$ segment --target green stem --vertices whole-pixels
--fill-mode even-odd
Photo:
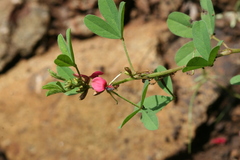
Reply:
[[[74,65],[76,66],[74,66],[79,76],[79,78],[82,82],[83,81],[82,76],[79,75],[81,75],[79,70],[77,66],[77,64]]]
[[[135,74],[135,71],[133,66],[129,55],[127,49],[124,38],[120,39],[122,40],[122,42],[126,56],[131,69],[134,74]]]
[[[149,79],[158,77],[162,77],[167,76],[173,74],[178,71],[183,69],[186,66],[181,66],[179,67],[178,67],[164,71],[152,73],[150,74],[145,74],[137,75],[134,77],[129,77],[125,79],[117,81],[112,83],[112,85],[119,85],[119,84],[134,80],[145,79]]]
[[[213,35],[211,38],[217,41],[217,42],[222,41]],[[223,41],[223,46],[224,44],[225,48],[230,48],[224,43]]]
[[[115,95],[129,103],[135,106],[140,109],[141,107],[134,103],[123,97],[117,93],[113,91],[110,92],[114,94],[115,94]]]
[[[236,53],[240,53],[240,49],[227,48],[227,49],[222,50],[217,56],[217,58],[220,57],[225,56]]]

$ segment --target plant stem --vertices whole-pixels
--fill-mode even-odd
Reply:
[[[129,55],[127,49],[124,38],[120,39],[122,40],[122,42],[126,56],[131,69],[134,74],[135,74],[135,70],[134,69]]]
[[[112,93],[124,100],[129,103],[135,106],[140,109],[141,107],[134,103],[123,97],[117,93],[113,91],[110,92]]]
[[[219,42],[222,40],[219,39],[213,35],[211,38]],[[224,48],[229,48],[224,42],[222,44],[226,47]]]
[[[199,88],[202,86],[202,83],[198,83],[200,84],[197,84],[197,86],[190,100],[189,106],[188,109],[188,141],[189,139],[188,144],[188,153],[191,153],[192,135],[192,110],[195,98],[196,98]]]
[[[134,77],[129,77],[125,79],[117,81],[112,83],[112,85],[119,85],[119,84],[134,80],[145,79],[149,79],[158,77],[162,77],[167,76],[173,74],[178,71],[183,69],[186,66],[182,66],[178,67],[171,69],[159,72],[157,72],[149,74],[144,74],[138,75]]]
[[[82,77],[79,70],[77,66],[77,64],[74,65],[76,66],[74,66],[79,76],[79,78],[82,82],[83,81],[82,78]]]

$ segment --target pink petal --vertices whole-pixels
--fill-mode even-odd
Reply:
[[[227,138],[221,137],[217,137],[219,138],[215,138],[210,141],[211,144],[225,144],[227,140],[225,139]]]
[[[106,80],[100,77],[95,77],[97,78],[93,78],[92,81],[91,85],[94,90],[98,92],[100,92],[104,91],[107,85],[107,84]]]
[[[94,74],[93,72],[91,76],[88,76],[93,79],[94,78],[99,76],[100,75],[105,74],[103,72],[99,71],[95,71]]]

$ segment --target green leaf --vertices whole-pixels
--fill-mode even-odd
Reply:
[[[142,115],[141,120],[145,127],[146,128],[149,130],[155,130],[159,128],[159,124],[158,119],[156,115],[153,111],[146,109],[148,110],[142,110]]]
[[[217,47],[214,47],[211,51],[208,62],[210,66],[213,65],[213,64],[215,60],[217,55],[220,48],[220,46],[215,46]]]
[[[177,52],[175,56],[175,62],[176,62],[178,66],[182,66],[187,64],[190,60],[191,59],[194,57],[200,56],[200,55],[197,50],[196,50],[194,45],[193,42],[194,41],[191,41],[187,43],[182,46]]]
[[[80,89],[77,87],[73,89],[64,93],[64,94],[68,96],[73,95],[79,94],[80,93],[76,91]]]
[[[125,2],[121,2],[119,8],[118,19],[119,17],[120,30],[121,40],[123,38],[123,34],[124,24],[124,20],[125,6]]]
[[[129,115],[124,119],[122,123],[119,127],[120,128],[121,128],[133,117],[142,109],[137,109],[139,110],[136,110]]]
[[[56,73],[53,71],[49,69],[48,70],[48,71],[52,77],[57,79],[65,81],[66,79],[60,76]]]
[[[161,88],[167,93],[170,95],[172,95],[173,91],[173,87],[172,83],[171,76],[167,76],[165,77],[161,80],[160,80],[157,78],[154,79],[157,81],[157,82],[160,88]],[[164,71],[167,69],[163,66],[159,66],[153,71],[155,72],[159,72]]]
[[[73,76],[74,72],[70,69],[72,68],[67,67],[63,67],[57,66],[57,71],[58,75],[59,75],[65,79],[68,80],[74,78],[74,74]]]
[[[49,96],[53,94],[65,92],[65,91],[60,83],[61,82],[51,82],[47,84],[42,87],[42,89],[46,89],[50,90],[46,92],[46,96]]]
[[[149,81],[147,80],[145,80],[144,85],[142,92],[142,95],[140,103],[140,107],[142,107],[145,99],[148,88],[149,85]]]
[[[120,32],[121,28],[120,30],[120,24],[118,20],[118,11],[116,6],[113,0],[98,0],[98,5],[100,12],[105,19],[108,24],[115,30],[119,37],[121,37]]]
[[[66,33],[66,37],[68,50],[70,53],[69,52],[70,56],[70,57],[73,63],[75,63],[74,52],[73,51],[71,39],[71,29],[67,29]]]
[[[154,130],[158,129],[158,125],[159,127],[157,116],[155,114],[164,108],[167,104],[173,100],[173,98],[172,97],[157,95],[153,95],[155,96],[152,96],[145,98],[144,105],[143,103],[144,108],[139,112],[143,114],[142,115],[141,120],[146,128],[150,130]]]
[[[187,64],[186,67],[181,71],[186,72],[192,70],[198,69],[201,68],[208,66],[212,66],[215,60],[217,55],[220,48],[221,43],[220,43],[212,49],[210,53],[208,61],[207,61],[204,59],[200,57],[196,57],[191,59]]]
[[[63,93],[62,92],[61,90],[57,90],[52,89],[50,90],[49,90],[46,92],[46,96],[48,96],[59,93]]]
[[[211,0],[200,0],[200,4],[202,9],[201,15],[201,19],[205,22],[208,30],[209,35],[213,35],[215,27],[215,14],[212,2]]]
[[[118,32],[113,29],[112,26],[111,26],[106,22],[100,18],[94,15],[87,15],[86,17],[85,15],[84,22],[85,24],[88,28],[89,29],[94,33],[102,37],[113,39],[120,39],[121,37]]]
[[[233,77],[230,79],[230,84],[235,85],[240,85],[240,75],[237,75]]]
[[[196,22],[193,25],[192,33],[193,35],[193,42],[196,49],[205,60],[207,60],[209,59],[209,55],[211,51],[211,47],[210,38],[206,25],[204,21],[201,20]]]
[[[172,12],[168,17],[167,22],[169,30],[174,34],[178,36],[188,38],[192,38],[192,29],[191,18],[187,15],[183,13],[179,12]]]
[[[49,82],[49,83],[43,86],[42,85],[42,89],[59,89],[59,87],[56,83],[58,82]]]
[[[67,55],[70,57],[71,57],[71,55],[68,49],[68,45],[67,45],[65,40],[62,34],[59,34],[57,39],[58,45],[62,53],[62,54]]]
[[[72,61],[68,55],[62,54],[58,56],[57,59],[54,60],[54,63],[59,66],[64,67],[75,66],[74,62],[72,62]]]
[[[205,67],[210,65],[209,62],[204,59],[200,57],[195,57],[189,61],[187,65],[182,71],[185,72],[192,70],[193,70]]]
[[[157,95],[153,95],[155,96],[152,96],[145,98],[144,104],[143,104],[146,109],[150,109],[151,110],[155,113],[159,112],[161,110],[169,103],[173,100],[173,98],[168,96]]]

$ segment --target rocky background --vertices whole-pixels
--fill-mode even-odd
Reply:
[[[41,89],[43,85],[53,80],[48,74],[47,69],[55,70],[54,60],[60,52],[56,43],[56,38],[59,33],[64,34],[67,28],[71,28],[73,36],[73,46],[81,73],[89,75],[96,70],[101,70],[105,72],[104,76],[109,82],[128,65],[120,40],[111,40],[95,36],[84,26],[83,19],[86,14],[100,15],[97,6],[97,0],[0,0],[0,73],[0,160],[101,160],[112,159],[116,160],[137,159],[151,160],[192,159],[214,159],[235,160],[240,159],[240,102],[214,83],[208,82],[202,86],[195,101],[193,110],[192,127],[193,141],[191,155],[187,151],[187,146],[189,133],[188,116],[188,108],[195,84],[195,78],[201,74],[199,70],[192,76],[179,72],[172,76],[175,90],[178,100],[170,104],[159,113],[160,128],[155,131],[149,131],[145,129],[139,120],[140,115],[135,117],[125,126],[121,129],[117,129],[124,118],[134,109],[122,100],[117,105],[106,92],[93,98],[90,92],[85,101],[79,101],[77,96],[68,97],[61,94],[45,97],[45,91]],[[167,15],[173,11],[180,11],[191,15],[192,19],[198,19],[200,11],[199,1],[191,0],[126,0],[126,23],[124,33],[128,49],[134,65],[137,70],[153,70],[159,65],[164,65],[169,68],[175,67],[174,56],[179,47],[188,41],[171,34],[167,28],[166,21]],[[216,13],[227,15],[216,21],[216,36],[224,40],[231,47],[240,48],[240,25],[233,13],[237,8],[238,0],[213,0]],[[215,67],[205,69],[212,76],[216,76],[219,83],[225,88],[231,89],[239,93],[239,86],[229,87],[229,80],[233,75],[240,74],[240,58],[237,54],[217,59]],[[139,102],[142,83],[137,81],[129,83],[120,86],[119,93],[135,102]],[[223,144],[211,144],[211,138],[224,137],[227,141]],[[149,95],[164,93],[153,85],[149,89]],[[231,22],[236,22],[235,27],[230,27]],[[121,1],[115,0],[117,4]]]

